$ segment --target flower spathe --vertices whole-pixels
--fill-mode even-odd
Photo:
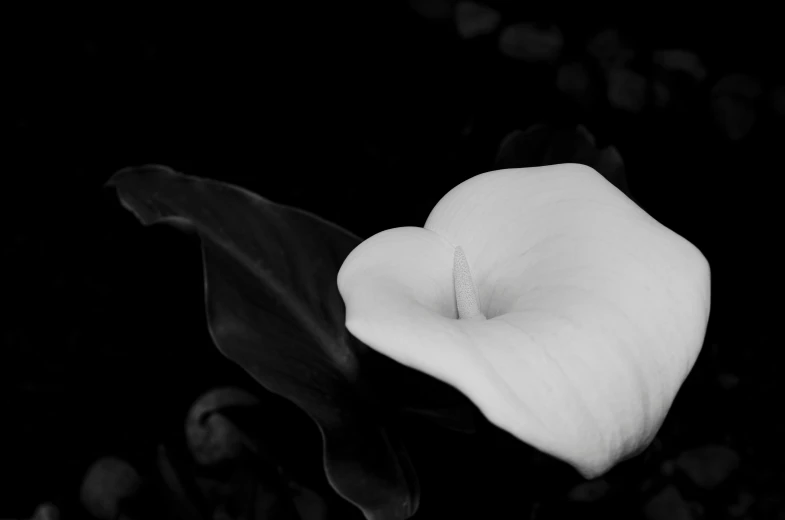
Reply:
[[[338,276],[338,287],[346,305],[346,327],[365,344],[399,362],[451,384],[470,398],[491,422],[534,447],[574,466],[586,479],[598,476],[620,461],[639,452],[651,442],[698,355],[704,339],[710,308],[710,269],[704,256],[688,241],[660,224],[591,168],[573,163],[533,168],[500,170],[477,175],[454,188],[436,205],[423,228],[405,227],[383,231],[363,242],[345,259]],[[458,306],[468,309],[459,318]]]

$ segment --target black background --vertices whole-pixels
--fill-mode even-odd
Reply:
[[[492,38],[461,42],[451,25],[423,21],[403,4],[369,3],[359,6],[289,4],[245,12],[44,12],[9,17],[5,83],[6,166],[3,171],[3,295],[6,302],[2,369],[8,402],[2,423],[2,480],[13,482],[0,490],[0,517],[29,515],[39,501],[72,499],[86,466],[99,455],[118,452],[142,465],[160,437],[180,428],[183,413],[199,393],[221,383],[253,385],[212,347],[205,328],[198,242],[166,227],[143,229],[102,185],[119,168],[147,163],[165,164],[183,172],[237,183],[275,201],[300,206],[365,237],[390,227],[421,226],[438,199],[461,180],[490,169],[497,145],[506,132],[545,120],[583,123],[605,144],[614,144],[625,158],[631,191],[655,218],[698,245],[712,266],[712,314],[705,349],[663,430],[673,433],[665,455],[706,442],[727,442],[742,455],[741,486],[772,498],[785,484],[772,461],[782,459],[783,420],[774,411],[784,393],[780,380],[781,238],[783,120],[762,110],[750,136],[733,144],[718,131],[711,114],[709,87],[726,73],[750,73],[770,84],[783,81],[783,38],[771,16],[730,14],[690,20],[659,12],[635,18],[530,13],[515,3],[501,3],[506,21],[554,21],[566,35],[565,53],[581,54],[586,37],[607,26],[618,27],[644,49],[683,47],[698,51],[710,69],[707,81],[672,111],[624,114],[602,105],[587,113],[576,109],[553,88],[553,69],[501,58]],[[509,444],[493,448],[494,458],[442,449],[440,464],[451,464],[452,490],[428,491],[443,484],[434,466],[416,458],[437,449],[424,443],[412,452],[423,469],[423,510],[438,511],[457,495],[474,509],[492,503],[514,504],[521,496],[556,489],[520,465]],[[731,393],[716,386],[716,374],[729,371],[739,376],[740,386]],[[560,469],[553,477],[562,491],[579,480]],[[467,138],[460,133],[470,119],[474,128]]]

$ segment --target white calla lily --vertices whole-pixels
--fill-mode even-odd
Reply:
[[[654,437],[698,355],[704,339],[710,308],[710,271],[706,259],[694,245],[657,222],[596,171],[576,163],[494,171],[475,176],[451,190],[433,209],[424,228],[406,227],[384,231],[366,240],[344,260],[337,281],[346,306],[346,324],[349,331],[370,347],[399,362],[451,384],[471,399],[491,422],[539,450],[565,461],[591,479],[646,447]]]

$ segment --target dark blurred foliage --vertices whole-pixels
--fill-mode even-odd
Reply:
[[[368,2],[361,5],[291,2],[247,12],[182,11],[48,12],[8,16],[5,71],[5,164],[2,187],[5,321],[1,367],[4,386],[1,470],[6,483],[0,492],[0,515],[28,515],[45,500],[75,501],[82,473],[97,456],[113,452],[137,463],[143,473],[159,440],[178,433],[190,402],[210,386],[229,383],[254,388],[253,383],[212,348],[205,324],[198,241],[165,227],[143,229],[102,185],[118,168],[146,163],[163,163],[183,172],[237,183],[275,201],[300,206],[365,237],[387,228],[423,224],[432,207],[453,185],[490,168],[500,140],[510,131],[540,122],[585,124],[603,145],[614,144],[624,157],[631,192],[654,217],[695,243],[711,261],[713,280],[712,316],[704,354],[674,409],[702,415],[681,428],[687,444],[731,438],[750,461],[781,455],[782,424],[772,410],[779,374],[775,362],[782,276],[779,248],[782,196],[776,186],[783,173],[783,121],[762,114],[748,138],[729,144],[713,126],[707,88],[725,73],[742,72],[782,82],[783,38],[772,16],[709,12],[690,21],[666,12],[633,18],[537,13],[535,19],[559,24],[568,42],[565,53],[582,51],[569,45],[606,26],[618,27],[643,47],[688,47],[704,57],[711,79],[676,110],[628,115],[601,104],[590,113],[575,108],[555,90],[550,69],[502,59],[491,41],[460,41],[449,23],[440,25],[419,19],[404,5]],[[506,502],[553,482],[534,474],[503,477],[496,473],[520,470],[505,438],[484,452],[464,454],[435,449],[445,434],[426,427],[412,451],[416,464],[426,465],[427,455],[464,477],[452,477],[453,493],[496,494]],[[743,381],[735,398],[719,397],[706,381],[720,370],[733,370]],[[437,509],[427,496],[440,486],[440,474],[423,470],[424,509]],[[529,19],[524,7],[502,2],[507,17]],[[134,302],[153,294],[153,304],[141,310]]]

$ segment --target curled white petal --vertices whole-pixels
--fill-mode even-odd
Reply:
[[[337,284],[346,305],[346,329],[379,353],[449,384],[465,394],[492,423],[535,448],[571,464],[587,479],[598,477],[623,459],[636,455],[652,441],[703,345],[710,307],[710,269],[706,259],[696,247],[655,220],[595,170],[575,163],[549,166],[488,172],[462,182],[441,199],[422,228],[397,228],[381,232],[355,248],[341,267]]]

